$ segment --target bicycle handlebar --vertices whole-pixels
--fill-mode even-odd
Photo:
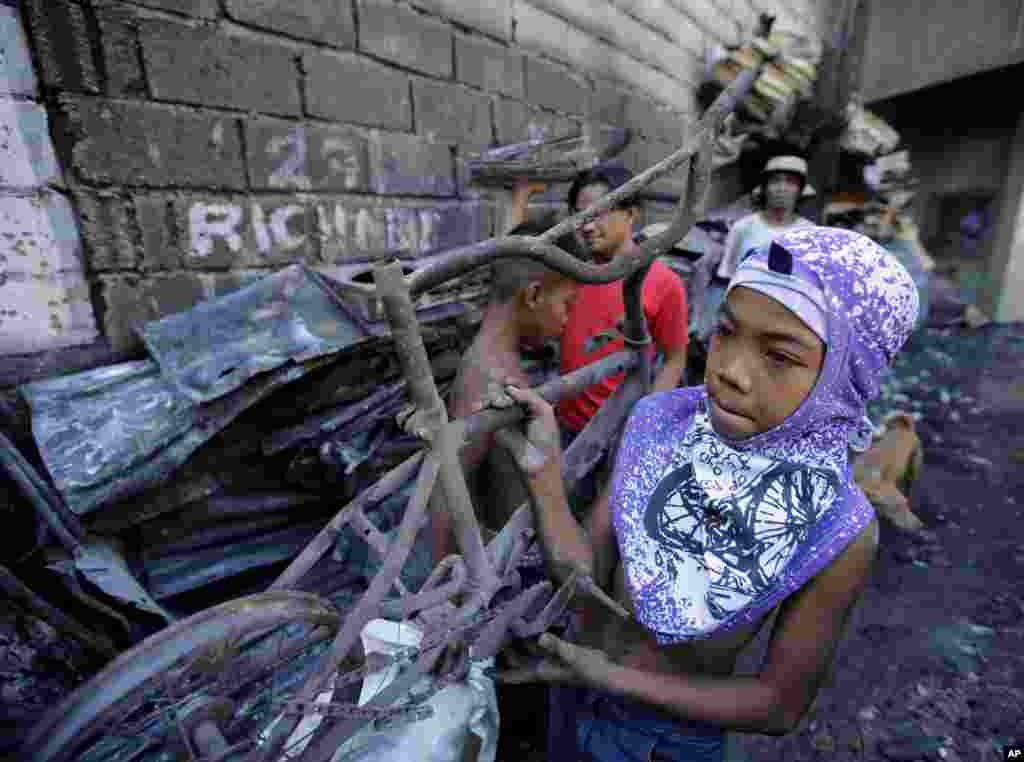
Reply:
[[[667,252],[692,226],[698,211],[696,207],[703,199],[710,181],[710,160],[714,140],[726,116],[733,111],[739,99],[749,92],[762,68],[758,67],[743,72],[718,96],[699,121],[696,132],[680,149],[598,200],[586,209],[567,218],[539,236],[501,236],[452,250],[444,259],[409,276],[407,281],[412,299],[443,283],[476,268],[502,258],[525,257],[541,262],[556,271],[579,282],[591,284],[603,284],[627,278],[650,266],[656,257]],[[691,172],[674,219],[668,229],[642,243],[637,254],[618,258],[602,266],[581,261],[551,243],[559,237],[576,230],[660,178],[670,173],[695,157],[697,161],[691,165]]]

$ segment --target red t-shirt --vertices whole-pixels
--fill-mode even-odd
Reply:
[[[560,342],[560,370],[563,375],[595,362],[606,356],[623,350],[625,346],[621,330],[624,318],[623,283],[619,281],[608,284],[581,285]],[[688,341],[688,319],[685,289],[680,277],[662,262],[656,260],[644,280],[642,300],[649,331],[654,341],[654,348],[661,352],[686,349]],[[557,409],[558,418],[565,427],[575,432],[580,432],[623,380],[625,375],[621,372],[588,389],[578,398],[559,402]]]

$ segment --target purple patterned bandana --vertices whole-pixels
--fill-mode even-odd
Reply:
[[[611,508],[623,562],[639,620],[664,644],[714,637],[754,624],[833,561],[872,520],[874,511],[854,483],[847,448],[860,437],[865,406],[879,391],[880,375],[910,334],[918,309],[918,294],[908,272],[891,256],[866,237],[846,230],[816,227],[787,232],[767,248],[750,253],[739,267],[768,267],[797,288],[824,293],[827,315],[827,348],[822,369],[814,388],[792,416],[770,431],[738,441],[728,441],[715,432],[707,414],[704,386],[649,396],[636,405],[623,436],[611,496]]]

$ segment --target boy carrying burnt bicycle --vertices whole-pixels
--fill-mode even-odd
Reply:
[[[919,304],[912,278],[894,258],[864,236],[845,230],[812,227],[790,232],[745,257],[731,283],[710,348],[705,385],[650,395],[634,406],[619,448],[612,480],[580,526],[569,510],[562,487],[554,410],[534,392],[510,386],[507,392],[530,411],[525,434],[533,458],[521,461],[533,498],[534,518],[550,573],[558,580],[574,569],[590,574],[633,614],[626,623],[585,601],[580,605],[567,640],[546,633],[534,650],[540,661],[519,661],[507,650],[514,667],[497,675],[506,683],[543,682],[553,684],[548,758],[609,762],[665,760],[721,762],[725,731],[785,735],[797,726],[823,684],[846,621],[870,574],[877,549],[877,522],[871,505],[854,481],[850,454],[866,446],[865,404],[879,393],[879,379],[910,334]],[[773,622],[766,657],[758,675],[733,675],[738,654],[768,622]]]

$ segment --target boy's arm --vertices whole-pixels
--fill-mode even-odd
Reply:
[[[560,470],[560,458],[555,454],[541,470],[533,473],[526,472],[526,482],[531,495],[535,527],[538,534],[549,575],[560,585],[576,570],[597,580],[595,573],[595,554],[589,537],[570,511],[564,490]]]
[[[560,458],[560,435],[553,408],[534,391],[527,388],[508,387],[508,395],[527,407],[526,437],[512,435],[510,430],[503,431],[501,441],[511,452],[523,474],[532,498],[531,505],[534,515],[534,526],[538,534],[548,571],[554,580],[561,583],[575,571],[591,576],[600,584],[596,575],[594,546],[591,538],[569,510],[561,475]],[[599,499],[590,512],[594,517],[593,532],[607,534],[603,521],[598,518],[601,505],[607,505],[606,500]]]
[[[581,679],[601,689],[663,708],[685,718],[707,722],[727,730],[783,735],[793,730],[799,723],[828,674],[834,651],[875,559],[878,541],[876,519],[833,563],[781,606],[762,670],[756,677],[669,676],[614,665],[602,653],[549,638],[545,647],[555,652]]]
[[[528,202],[532,192],[541,192],[545,189],[545,185],[538,183],[532,183],[524,179],[517,179],[513,185],[509,200],[509,206],[506,212],[504,234],[528,220]]]

